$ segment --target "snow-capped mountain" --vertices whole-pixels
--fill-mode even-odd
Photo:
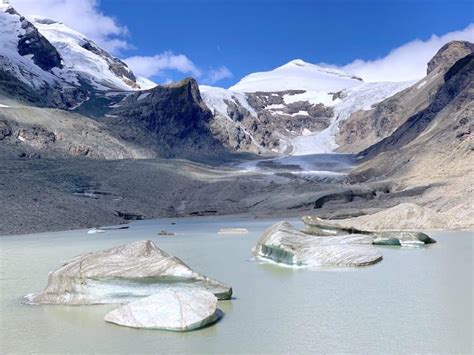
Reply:
[[[119,59],[112,56],[83,35],[59,22],[48,19],[34,17],[31,22],[38,30],[58,51],[62,59],[63,67],[60,74],[63,79],[72,84],[79,84],[79,80],[88,80],[97,90],[125,90],[146,89],[156,86],[150,82],[146,82],[141,78],[137,78],[124,62]]]
[[[221,137],[226,137],[231,148],[261,152],[270,151],[295,155],[328,153],[338,149],[334,137],[340,123],[358,110],[368,110],[373,105],[412,85],[414,82],[388,83],[365,83],[362,79],[334,68],[309,63],[296,59],[271,71],[249,74],[228,90],[206,86],[200,86],[204,100],[214,113],[216,120],[215,129],[220,132]]]
[[[196,81],[191,78],[168,85],[159,85],[135,76],[125,63],[111,55],[83,35],[54,20],[38,18],[27,19],[10,7],[4,7],[0,14],[0,103],[1,117],[0,124],[1,142],[13,150],[28,151],[24,154],[65,155],[114,158],[121,157],[160,157],[199,152],[218,152],[224,149],[210,130],[211,113],[202,100]],[[29,109],[35,114],[28,114]]]
[[[0,43],[0,62],[1,68],[4,73],[19,81],[23,85],[38,90],[47,87],[54,87],[59,90],[78,88],[88,84],[91,90],[102,91],[118,90],[127,91],[151,88],[152,83],[135,76],[125,63],[100,48],[93,42],[80,33],[69,28],[63,24],[52,20],[39,18],[27,19],[10,7],[2,6],[0,10]]]
[[[273,70],[266,72],[257,72],[246,76],[229,89],[233,91],[248,92],[255,92],[259,91],[266,92],[272,92],[292,90],[335,92],[359,85],[362,79],[356,77],[337,69],[308,63],[300,59],[296,59]]]

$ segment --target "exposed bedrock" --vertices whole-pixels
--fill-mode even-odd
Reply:
[[[327,203],[331,201],[351,202],[358,198],[364,200],[368,200],[372,199],[376,197],[376,192],[373,190],[360,190],[352,189],[350,190],[340,191],[332,193],[328,193],[316,199],[314,204],[314,208],[317,209],[321,208]]]
[[[170,288],[161,290],[150,296],[130,303],[112,311],[105,316],[105,321],[128,327],[146,329],[156,329],[183,332],[198,329],[213,323],[217,321],[223,313],[217,309],[217,298],[211,293],[205,290],[193,287],[172,287]]]
[[[207,277],[194,271],[182,261],[176,257],[170,255],[160,249],[151,241],[143,240],[103,251],[82,254],[72,259],[56,270],[50,273],[47,286],[42,292],[25,296],[29,303],[36,304],[53,304],[74,305],[120,303],[125,303],[154,294],[170,285],[181,286],[192,285],[211,292],[219,299],[229,299],[232,294],[232,287]]]
[[[32,23],[27,20],[12,8],[8,8],[6,12],[12,15],[16,15],[20,17],[21,27],[24,31],[24,34],[20,34],[17,48],[18,52],[21,56],[25,56],[29,55],[35,64],[45,71],[49,71],[54,68],[63,68],[62,59],[59,53],[56,49],[37,29]]]
[[[362,235],[350,235],[330,237],[308,235],[296,229],[287,222],[280,222],[268,228],[263,234],[253,251],[255,257],[263,260],[267,260],[282,264],[294,266],[363,266],[373,264],[382,260],[382,254],[372,245],[373,241],[373,237]]]

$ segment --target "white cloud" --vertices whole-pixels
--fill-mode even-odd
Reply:
[[[173,70],[181,73],[188,74],[198,77],[202,74],[201,70],[187,57],[182,54],[175,54],[169,51],[153,56],[136,56],[125,59],[124,60],[135,74],[148,78],[155,76],[161,76],[166,75],[168,71]]]
[[[216,69],[210,69],[207,74],[206,78],[202,81],[209,84],[213,84],[221,80],[233,77],[233,75],[231,71],[226,67],[222,66]]]
[[[417,39],[392,50],[388,55],[382,58],[370,61],[357,60],[341,68],[347,72],[362,78],[367,82],[384,81],[407,81],[420,79],[426,75],[427,64],[430,60],[443,45],[452,40],[461,40],[474,41],[474,24],[471,24],[463,30],[451,32],[441,36],[432,35],[430,39],[423,41]]]
[[[39,16],[59,21],[81,33],[93,40],[106,50],[116,55],[120,54],[121,50],[133,48],[128,39],[128,28],[118,23],[116,19],[103,13],[99,7],[100,0],[11,0],[11,5],[25,16]],[[176,72],[197,77],[201,77],[204,73],[185,54],[176,54],[168,51],[154,56],[136,56],[125,59],[126,62],[136,75],[148,78],[155,76],[166,76],[172,72]],[[214,83],[225,78],[231,77],[232,73],[225,67],[211,69],[206,75],[205,82]]]
[[[93,40],[105,49],[113,53],[118,53],[119,51],[131,47],[126,38],[128,31],[126,27],[121,25],[113,18],[102,13],[99,8],[99,0],[10,0],[11,4],[17,11],[26,16],[37,16],[49,18],[62,22],[68,26],[82,33],[87,37]]]

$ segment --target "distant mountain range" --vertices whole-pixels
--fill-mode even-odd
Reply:
[[[35,108],[62,108],[61,115],[64,129],[68,134],[56,135],[58,120],[51,120],[47,126],[44,122],[29,122],[25,114],[22,119],[5,116],[2,125],[14,130],[6,142],[18,148],[43,150],[43,154],[84,155],[100,158],[174,156],[201,150],[217,153],[225,150],[296,155],[333,152],[339,150],[355,152],[364,149],[388,136],[401,124],[404,118],[390,119],[379,118],[381,107],[372,115],[374,106],[407,89],[412,97],[427,97],[433,74],[440,65],[445,69],[472,51],[472,44],[455,42],[440,51],[450,56],[437,55],[429,64],[429,75],[418,82],[370,83],[334,68],[311,64],[297,59],[271,71],[250,74],[229,89],[197,85],[193,79],[170,85],[158,86],[146,79],[137,77],[123,61],[114,57],[81,34],[54,20],[38,18],[26,19],[9,6],[0,11],[0,24],[2,28],[0,54],[0,104]],[[97,137],[83,140],[81,145],[67,140],[77,129],[77,122],[98,130]],[[420,105],[411,102],[407,113],[415,113]],[[56,138],[52,141],[36,138],[45,134],[53,134]],[[18,130],[34,132],[19,140]],[[383,114],[394,115],[386,107]],[[109,145],[94,141],[98,137]],[[367,127],[368,120],[375,128]],[[82,120],[68,113],[80,115]],[[110,154],[117,149],[121,154]]]

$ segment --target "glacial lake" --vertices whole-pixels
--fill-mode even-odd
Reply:
[[[1,275],[0,353],[209,353],[284,353],[299,354],[321,352],[328,353],[471,353],[473,348],[473,232],[440,232],[430,233],[439,243],[423,248],[381,247],[384,258],[382,262],[369,267],[313,270],[285,268],[252,260],[250,251],[264,229],[277,220],[219,217],[153,220],[133,223],[130,229],[87,235],[87,230],[4,237],[0,237]],[[218,302],[224,318],[214,326],[187,333],[130,329],[103,322],[104,314],[117,306],[29,306],[22,303],[22,296],[39,291],[46,285],[48,273],[70,258],[84,252],[100,250],[142,239],[151,239],[162,249],[181,258],[195,270],[234,286],[234,300]],[[229,227],[247,227],[251,233],[242,235],[217,235],[218,229]],[[175,237],[157,236],[161,230],[177,232]]]

